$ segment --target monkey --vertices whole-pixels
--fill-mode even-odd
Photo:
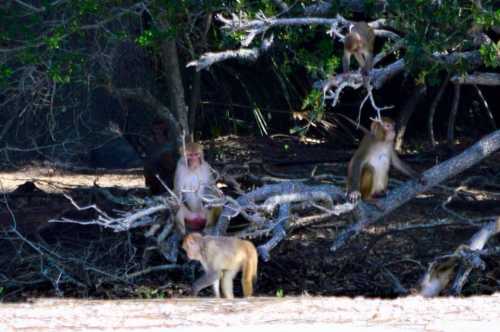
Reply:
[[[419,294],[425,297],[433,297],[439,295],[443,289],[447,287],[462,261],[461,262],[460,252],[467,251],[482,250],[489,239],[500,232],[500,215],[492,222],[486,225],[473,235],[467,244],[463,244],[459,245],[452,255],[440,259],[431,263],[425,274],[419,284]]]
[[[361,68],[362,74],[365,78],[367,76],[373,65],[373,53],[375,34],[372,28],[365,22],[355,22],[344,40],[343,69],[344,73],[348,72],[349,68],[351,55],[353,55]]]
[[[200,290],[212,285],[216,297],[220,298],[220,287],[225,298],[233,298],[233,279],[240,270],[242,271],[242,276],[241,280],[244,297],[252,296],[253,292],[253,286],[256,280],[258,265],[258,257],[256,249],[252,242],[233,237],[217,236],[203,236],[199,233],[192,233],[183,238],[182,247],[190,260],[198,260],[202,264],[205,274],[194,282],[192,286],[192,295],[197,296]],[[220,282],[222,278],[222,285]]]
[[[173,185],[173,175],[175,171],[177,158],[176,150],[172,144],[168,144],[168,139],[165,133],[167,126],[165,122],[157,119],[152,123],[153,141],[153,146],[150,150],[144,162],[143,172],[146,186],[152,195],[158,195],[164,193],[166,189],[157,178],[156,175],[171,189]]]
[[[347,193],[347,197],[349,201],[354,203],[358,201],[360,197],[366,201],[370,201],[373,197],[384,193],[387,187],[389,170],[391,164],[399,170],[412,178],[416,178],[422,183],[426,183],[414,170],[400,159],[394,149],[395,129],[395,124],[393,120],[387,117],[383,117],[381,121],[374,121],[371,123],[370,132],[365,134],[358,148],[351,159],[348,166]]]
[[[160,146],[153,150],[153,152],[145,159],[143,172],[145,180],[145,184],[149,189],[150,193],[153,195],[158,195],[164,193],[166,190],[159,180],[155,177],[158,175],[170,189],[173,185],[173,176],[176,166],[176,158],[174,150],[169,146]]]
[[[436,296],[448,285],[458,266],[460,259],[456,257],[451,257],[443,261],[431,263],[429,267],[428,271],[420,281],[419,290],[420,288],[419,294],[425,297],[432,297]]]
[[[176,195],[181,198],[181,202],[175,217],[176,226],[182,235],[186,234],[186,225],[188,231],[201,231],[206,227],[212,226],[221,212],[221,207],[216,207],[211,209],[207,209],[203,207],[200,195],[205,186],[215,185],[210,166],[204,159],[202,146],[199,143],[191,142],[186,144],[185,149],[180,149],[180,157],[177,163],[174,179],[174,190]]]

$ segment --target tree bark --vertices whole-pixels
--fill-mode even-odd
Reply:
[[[189,105],[189,127],[194,136],[194,134],[196,123],[196,115],[200,101],[201,91],[201,71],[195,70],[193,79],[193,83],[191,89],[191,95]],[[207,36],[209,31],[212,24],[212,13],[208,12],[205,16],[204,21],[203,31],[200,43],[204,51],[207,46]],[[196,57],[195,56],[194,46],[192,52],[192,58]]]
[[[177,51],[176,41],[173,39],[167,39],[161,44],[162,56],[165,75],[169,91],[171,108],[176,115],[182,129],[185,133],[186,137],[190,137],[191,133],[188,123],[188,109],[185,100],[185,95],[179,61]]]
[[[429,110],[428,121],[427,126],[428,124],[428,131],[429,137],[433,146],[436,146],[437,144],[433,126],[434,126],[434,120],[435,114],[437,107],[448,84],[450,78],[450,74],[448,72],[446,76],[446,77],[442,83],[431,105]]]

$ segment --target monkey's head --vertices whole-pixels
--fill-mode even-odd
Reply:
[[[386,117],[382,117],[382,121],[381,122],[377,121],[373,121],[371,124],[371,131],[377,140],[384,141],[391,141],[395,139],[395,123],[393,119]]]
[[[191,142],[186,144],[185,149],[185,156],[188,167],[192,170],[194,170],[201,166],[201,165],[203,161],[203,150],[202,146],[198,143],[194,142]],[[183,156],[184,152],[181,147],[181,156]]]
[[[201,260],[201,248],[203,237],[200,233],[191,233],[184,237],[182,244],[182,248],[186,253],[189,259],[194,260]]]

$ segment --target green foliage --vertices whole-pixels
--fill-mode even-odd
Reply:
[[[276,297],[281,298],[285,297],[284,296],[284,290],[282,288],[278,288],[276,291]]]
[[[500,41],[495,44],[496,43],[492,43],[488,45],[481,45],[480,50],[481,57],[487,67],[496,68],[500,68]]]
[[[14,71],[11,67],[4,65],[0,65],[0,86],[5,85],[7,82],[9,78],[11,78],[14,72]]]
[[[486,29],[493,28],[491,27],[500,25],[500,9],[495,10],[497,11],[488,11],[480,13],[478,13],[475,17],[475,23]]]
[[[494,11],[490,9],[492,1],[483,1],[483,10],[477,8],[471,0],[442,0],[440,5],[434,1],[421,0],[413,1],[391,0],[389,4],[390,14],[396,29],[404,34],[405,48],[404,56],[407,63],[407,67],[417,78],[417,82],[434,80],[438,72],[444,69],[454,72],[466,72],[468,63],[462,62],[450,65],[438,62],[432,57],[436,54],[440,54],[473,49],[471,34],[471,29],[480,27],[486,29],[498,24],[500,16],[500,10]],[[495,45],[482,45],[481,52],[484,60],[489,66],[493,66]]]
[[[166,295],[165,291],[145,286],[141,286],[136,289],[135,288],[135,293],[139,298],[144,299],[165,299]]]

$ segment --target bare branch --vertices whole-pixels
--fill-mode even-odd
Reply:
[[[500,74],[496,73],[474,72],[476,73],[460,76],[462,75],[456,75],[451,78],[451,82],[458,84],[465,84],[493,86],[497,86],[500,85]]]
[[[204,54],[197,60],[192,61],[187,64],[186,67],[195,67],[196,71],[200,71],[208,68],[215,63],[224,61],[228,59],[237,59],[245,61],[256,61],[260,55],[267,51],[271,46],[273,42],[273,38],[272,36],[269,38],[264,40],[261,47],[257,48],[247,49],[244,48],[236,50],[232,50],[220,52],[209,52]]]
[[[98,214],[97,220],[81,221],[66,218],[56,219],[50,219],[49,222],[55,223],[59,222],[66,223],[72,223],[84,225],[90,225],[94,224],[113,229],[116,232],[128,230],[135,227],[148,225],[154,222],[154,220],[147,217],[158,212],[170,209],[168,205],[165,203],[148,207],[137,211],[133,213],[124,213],[124,217],[119,217],[113,218],[94,204],[81,207],[69,195],[65,194],[64,195],[72,204],[77,210],[81,211],[90,209],[95,210]]]

